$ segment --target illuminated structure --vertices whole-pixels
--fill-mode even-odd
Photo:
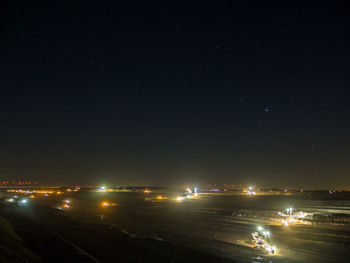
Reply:
[[[263,227],[259,226],[257,229],[258,231],[252,233],[253,240],[252,240],[254,247],[258,248],[262,248],[273,254],[277,253],[276,252],[276,247],[271,245],[268,240],[270,237],[270,233],[269,231],[265,231]]]
[[[247,195],[256,195],[256,192],[255,192],[253,187],[249,187],[249,188],[244,190],[244,193]]]
[[[283,217],[282,222],[283,225],[288,226],[291,224],[295,224],[302,223],[302,220],[310,214],[306,213],[305,213],[301,211],[299,212],[292,208],[288,208],[283,211],[284,212],[280,212],[277,214]]]
[[[108,207],[112,206],[113,207],[117,205],[116,203],[112,202],[105,201],[101,203],[101,206],[104,207]]]

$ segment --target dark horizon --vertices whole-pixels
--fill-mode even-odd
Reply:
[[[131,5],[126,2],[95,2],[79,4],[73,1],[5,4],[1,14],[2,39],[1,44],[0,126],[0,179],[30,178],[46,185],[157,185],[224,184],[280,185],[311,188],[349,187],[350,126],[349,55],[349,7],[341,1],[321,1],[316,4],[277,1],[264,7],[259,1],[241,3],[204,1],[200,4],[153,1]]]

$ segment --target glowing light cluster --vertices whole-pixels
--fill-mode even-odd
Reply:
[[[284,226],[288,226],[291,224],[298,224],[302,223],[302,220],[310,214],[306,213],[302,212],[303,211],[297,212],[292,208],[288,208],[283,211],[284,212],[279,212],[278,215],[280,215],[282,218],[283,216],[282,223]]]
[[[255,247],[264,249],[270,253],[275,254],[277,249],[276,247],[271,245],[268,240],[270,236],[270,232],[269,231],[265,231],[263,227],[259,226],[258,226],[257,230],[258,230],[257,232],[253,232],[252,235],[253,239],[252,241]]]
[[[198,188],[194,188],[194,196],[197,197],[198,197]]]
[[[18,202],[22,205],[26,205],[28,201],[27,199],[22,199]]]
[[[256,192],[255,192],[253,187],[249,187],[249,188],[244,190],[244,193],[247,195],[256,195]]]
[[[11,190],[7,190],[7,192],[12,193],[30,194],[34,193],[39,194],[53,194],[54,192],[55,191],[49,190],[30,190],[14,189],[9,189]],[[60,191],[58,191],[56,192],[57,193],[62,194],[64,193]]]
[[[105,201],[101,203],[101,206],[104,207],[116,206],[116,203],[112,202]]]

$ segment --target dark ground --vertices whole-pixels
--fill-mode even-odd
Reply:
[[[175,201],[176,193],[163,191],[145,195],[142,191],[101,193],[85,191],[66,193],[62,195],[52,194],[46,197],[39,194],[25,206],[1,202],[1,216],[10,222],[14,230],[23,240],[20,244],[30,252],[46,262],[60,261],[69,262],[114,262],[119,259],[128,262],[262,262],[260,263],[345,262],[350,255],[350,193],[340,193],[330,196],[328,192],[319,193],[315,192],[298,195],[262,195],[250,197],[230,193],[208,194],[201,194],[199,200]],[[251,233],[255,230],[257,225],[262,225],[271,232],[273,244],[278,248],[277,254],[273,255],[244,245],[244,241],[251,241]],[[277,212],[291,206],[298,210],[314,214],[312,220],[303,225],[284,227],[279,224]],[[57,209],[68,198],[72,206],[64,211]],[[103,201],[115,202],[117,206],[109,207],[100,206]],[[157,200],[153,198],[160,194],[170,198],[166,200]],[[104,216],[102,221],[100,215]]]
[[[218,257],[178,245],[171,244],[163,241],[157,241],[153,239],[133,240],[124,235],[115,227],[104,224],[94,224],[84,223],[67,215],[63,212],[42,205],[32,204],[27,207],[19,207],[15,204],[0,203],[0,216],[10,222],[15,233],[21,238],[17,240],[17,247],[21,247],[28,254],[21,256],[17,256],[18,252],[17,248],[8,251],[8,256],[3,252],[0,254],[1,262],[114,262],[118,261],[123,262],[233,262]],[[0,247],[4,247],[9,242],[3,239]],[[5,232],[1,232],[2,236],[6,236]]]

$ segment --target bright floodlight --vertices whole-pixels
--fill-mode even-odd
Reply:
[[[258,231],[262,231],[264,229],[260,226],[257,227]]]
[[[23,199],[20,201],[22,204],[26,204],[27,203],[27,199]]]

